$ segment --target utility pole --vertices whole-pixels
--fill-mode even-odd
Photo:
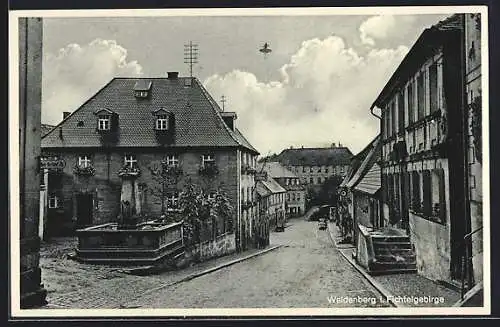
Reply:
[[[221,97],[222,109],[223,112],[225,109],[225,102],[227,101],[225,96],[223,94]]]
[[[193,43],[191,40],[189,43],[184,45],[184,63],[188,64],[190,69],[190,76],[192,79],[193,75],[193,65],[197,63],[198,63],[198,45]]]

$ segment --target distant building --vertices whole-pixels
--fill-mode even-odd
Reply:
[[[291,148],[283,150],[277,157],[277,160],[297,175],[300,179],[303,185],[319,187],[329,177],[333,175],[345,176],[349,168],[352,152],[346,147],[333,145],[328,148]]]
[[[381,149],[380,142],[380,136],[377,136],[373,141],[358,154],[353,157],[352,164],[349,173],[340,185],[341,190],[344,190],[343,197],[349,199],[348,204],[348,210],[352,220],[353,226],[352,226],[354,237],[353,241],[356,241],[357,224],[372,228],[378,228],[384,225],[380,218],[380,207],[381,169],[378,163],[380,156]]]
[[[270,223],[270,227],[276,226],[279,220],[285,218],[285,200],[286,190],[277,183],[274,179],[267,175],[267,178],[257,182],[256,187],[257,194],[259,199],[260,214],[265,216]]]
[[[474,252],[468,235],[473,232],[472,223],[479,228],[482,224],[480,185],[473,183],[481,180],[481,166],[471,154],[479,149],[473,145],[473,137],[468,136],[471,131],[466,121],[475,115],[467,107],[467,102],[480,101],[480,62],[465,58],[476,58],[479,54],[479,32],[475,19],[468,14],[456,14],[424,31],[394,73],[373,104],[382,110],[381,128],[382,138],[382,156],[383,214],[392,226],[407,230],[415,247],[418,271],[428,278],[459,284],[462,276],[471,276],[474,270],[474,279],[480,279],[482,245],[480,232],[476,234]],[[471,253],[476,257],[473,261],[467,260]],[[469,288],[475,281],[469,278]]]
[[[288,169],[278,162],[267,162],[260,166],[267,174],[286,190],[286,205],[285,210],[287,217],[296,217],[305,214],[306,194],[305,188],[302,184],[299,177],[293,172]]]
[[[48,172],[48,228],[52,234],[60,233],[62,228],[70,229],[116,221],[123,203],[129,205],[134,214],[149,217],[159,217],[163,210],[175,215],[179,206],[179,195],[184,184],[189,180],[203,188],[209,198],[219,190],[226,193],[234,209],[234,227],[237,249],[244,250],[252,243],[252,225],[257,215],[254,177],[257,152],[236,127],[236,114],[232,112],[223,112],[196,78],[179,77],[175,71],[164,78],[114,78],[72,114],[64,113],[63,121],[42,138],[42,155],[61,158],[66,164],[62,170]],[[160,166],[162,162],[168,166],[173,178],[165,189],[163,200],[153,193],[157,183],[150,170]],[[225,222],[219,222],[216,228],[222,233],[231,232]]]

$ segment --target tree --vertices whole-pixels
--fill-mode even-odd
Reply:
[[[179,206],[180,212],[183,217],[183,233],[185,244],[190,245],[200,242],[200,229],[203,211],[203,198],[202,190],[197,187],[189,179],[179,197]]]
[[[188,180],[184,188],[179,197],[179,205],[180,213],[183,218],[185,244],[190,245],[201,242],[201,236],[202,228],[212,222],[211,238],[214,238],[218,233],[216,220],[222,220],[223,224],[223,233],[227,230],[233,231],[233,217],[234,209],[225,193],[220,190],[216,190],[214,199],[209,199],[206,192],[204,192],[202,188]]]
[[[177,185],[180,175],[182,175],[182,170],[178,167],[174,165],[169,165],[166,160],[162,160],[158,166],[158,164],[148,167],[151,173],[154,184],[150,189],[150,191],[154,198],[156,198],[157,202],[161,204],[161,214],[164,215],[166,214],[166,198],[169,185]]]
[[[320,189],[317,195],[319,202],[323,204],[330,204],[336,206],[337,204],[337,194],[338,188],[341,183],[343,179],[340,175],[333,175],[328,177],[326,181],[322,184]]]

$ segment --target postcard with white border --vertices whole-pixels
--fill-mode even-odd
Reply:
[[[118,317],[331,316],[482,315],[490,313],[490,243],[488,113],[488,12],[486,6],[108,10],[9,11],[10,251],[10,308],[12,317]]]

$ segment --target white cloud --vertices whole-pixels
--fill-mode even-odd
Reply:
[[[380,15],[378,16],[373,16],[362,22],[359,28],[360,36],[362,43],[371,46],[375,46],[376,41],[397,38],[402,35],[405,35],[405,31],[409,30],[412,25],[416,20],[414,16],[407,16],[403,15],[399,16],[387,15]]]
[[[42,114],[42,122],[55,125],[61,121],[63,111],[74,111],[101,87],[116,76],[137,76],[142,74],[142,67],[135,61],[127,61],[127,50],[112,40],[96,39],[86,45],[70,44],[55,54],[48,53],[44,58],[43,75]]]
[[[372,103],[408,50],[403,46],[393,49],[373,49],[363,56],[347,46],[341,38],[333,36],[322,39],[313,39],[303,42],[301,47],[281,69],[281,80],[268,83],[260,82],[252,73],[235,70],[224,75],[215,75],[206,79],[204,84],[212,95],[218,100],[223,93],[228,100],[226,104],[227,110],[235,110],[238,114],[237,125],[259,151],[265,154],[269,151],[276,152],[291,145],[298,146],[320,146],[339,141],[348,146],[355,152],[364,147],[378,132],[378,119],[371,116],[369,108]]]

